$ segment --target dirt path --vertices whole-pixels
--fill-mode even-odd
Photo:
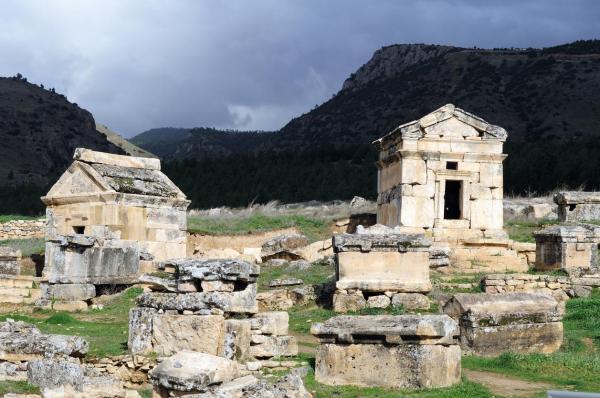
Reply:
[[[507,376],[491,372],[463,369],[463,373],[470,381],[484,385],[487,388],[493,393],[505,397],[528,397],[534,394],[552,389],[553,386],[545,383],[528,381]]]

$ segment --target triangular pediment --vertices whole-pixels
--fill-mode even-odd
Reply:
[[[99,174],[94,171],[89,165],[81,162],[75,161],[63,174],[51,188],[46,197],[58,197],[74,195],[79,195],[94,194],[111,191],[111,189],[102,178]]]

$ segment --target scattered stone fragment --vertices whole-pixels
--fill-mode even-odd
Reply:
[[[275,279],[270,281],[269,283],[269,287],[279,287],[288,286],[301,285],[304,283],[302,279],[294,278],[288,278],[286,279]]]

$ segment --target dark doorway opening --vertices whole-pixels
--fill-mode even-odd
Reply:
[[[444,207],[444,219],[453,220],[457,220],[461,218],[461,200],[462,182],[458,181],[446,180],[445,184]]]

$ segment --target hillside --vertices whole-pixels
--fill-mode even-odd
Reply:
[[[505,191],[509,193],[544,192],[562,186],[600,188],[598,152],[600,143],[600,40],[576,42],[543,49],[475,49],[419,44],[392,45],[377,50],[371,59],[348,78],[339,92],[326,103],[291,121],[276,133],[249,134],[238,132],[222,132],[212,129],[155,129],[134,138],[132,142],[171,161],[166,167],[171,176],[192,198],[193,206],[244,205],[252,201],[284,200],[288,201],[346,199],[354,193],[373,198],[375,194],[375,153],[369,143],[400,124],[417,118],[447,103],[452,103],[508,130],[509,136],[505,149],[509,156],[505,164]],[[160,154],[160,148],[169,148]]]
[[[121,149],[108,141],[105,136],[97,132],[94,119],[89,112],[68,101],[63,95],[30,83],[19,75],[12,78],[0,78],[0,156],[0,212],[38,212],[43,209],[39,198],[72,161],[73,152],[76,147],[83,147],[115,153],[124,153]]]

